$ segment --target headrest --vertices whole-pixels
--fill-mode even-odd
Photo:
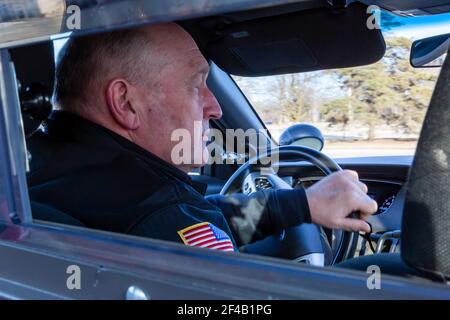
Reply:
[[[448,54],[435,89],[431,102],[424,121],[408,183],[402,225],[402,238],[401,253],[404,261],[413,267],[441,279],[450,279],[450,198],[449,194],[450,186],[450,54]]]

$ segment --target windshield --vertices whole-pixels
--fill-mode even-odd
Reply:
[[[276,142],[284,130],[295,123],[307,123],[312,124],[321,130],[325,140],[324,152],[333,157],[382,156],[401,156],[414,154],[421,127],[439,72],[441,68],[424,68],[416,69],[410,66],[409,57],[411,45],[414,40],[450,32],[450,14],[415,17],[399,17],[386,12],[381,12],[381,28],[387,44],[387,50],[384,58],[376,64],[361,67],[262,77],[233,77],[260,117]]]

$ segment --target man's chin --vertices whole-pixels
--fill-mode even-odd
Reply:
[[[208,161],[210,157],[208,148],[207,147],[205,143],[203,146],[202,153],[202,157],[195,157],[194,161],[193,162],[193,168],[196,168],[201,167],[208,163]]]
[[[203,167],[203,166],[207,164],[210,157],[208,148],[204,145],[202,150],[202,154],[201,155],[197,153],[196,156],[192,157],[190,162],[188,163],[184,162],[180,165],[177,166],[182,167],[184,171],[189,171],[195,168]]]
[[[181,149],[181,154],[178,149],[177,151],[172,150],[171,157],[171,163],[182,170],[188,172],[193,169],[201,167],[207,164],[210,158],[210,151],[207,146],[205,141],[199,143],[195,146],[190,149],[190,153],[186,158],[186,153],[183,157],[183,150],[186,152],[187,148]]]

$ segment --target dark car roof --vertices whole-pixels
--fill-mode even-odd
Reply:
[[[78,0],[77,4],[81,10],[82,31],[89,33],[150,23],[181,20],[227,14],[235,19],[246,19],[250,17],[276,15],[292,9],[309,9],[330,6],[341,6],[355,1],[341,0],[208,0],[186,1],[181,4],[178,0],[151,1],[143,0],[108,0],[102,1]],[[54,36],[68,31],[65,18],[75,13],[74,9],[70,6],[66,7],[65,1],[52,0],[42,3],[38,6],[35,1],[23,1],[15,3],[5,0],[0,0],[0,47],[9,47],[47,40]],[[438,14],[450,11],[450,0],[359,0],[367,5],[377,5],[386,10],[405,16],[411,15]]]

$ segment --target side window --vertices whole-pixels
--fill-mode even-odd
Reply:
[[[68,38],[66,37],[62,37],[64,38],[61,38],[53,40],[53,45],[54,53],[55,63],[57,62],[58,56],[64,46],[68,40]]]

